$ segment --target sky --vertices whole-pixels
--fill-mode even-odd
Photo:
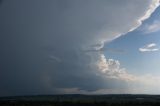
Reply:
[[[0,46],[1,50],[0,55],[0,96],[36,95],[68,94],[160,94],[160,71],[159,73],[160,65],[160,39],[159,35],[160,33],[160,14],[159,0],[64,0],[0,0]]]

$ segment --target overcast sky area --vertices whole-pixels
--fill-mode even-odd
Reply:
[[[55,94],[134,94],[160,94],[160,44],[160,0],[0,0],[0,46],[1,50],[0,55],[0,96],[34,95]]]

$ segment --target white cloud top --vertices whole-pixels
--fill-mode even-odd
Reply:
[[[135,76],[132,75],[127,73],[125,69],[120,67],[120,62],[117,60],[110,59],[106,59],[104,55],[101,55],[101,57],[98,63],[98,67],[107,78],[111,78],[125,81],[131,81],[135,80]]]

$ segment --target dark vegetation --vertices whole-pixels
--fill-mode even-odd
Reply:
[[[0,106],[160,106],[160,95],[50,95],[46,96],[26,96],[8,97],[1,97],[0,100]]]

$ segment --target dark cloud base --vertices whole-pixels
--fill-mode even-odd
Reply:
[[[0,96],[9,95],[19,95],[42,94],[50,94],[65,93],[56,89],[65,88],[77,88],[89,92],[104,89],[108,89],[127,88],[127,83],[119,80],[108,78],[96,67],[96,63],[99,58],[100,52],[87,54],[84,50],[88,50],[91,45],[100,46],[96,44],[100,44],[103,39],[109,38],[107,39],[114,38],[118,32],[127,32],[129,28],[127,27],[131,27],[135,21],[144,12],[144,8],[147,7],[147,2],[136,0],[136,2],[121,1],[115,0],[102,0],[100,3],[99,0],[69,0],[65,1],[59,0],[5,0],[0,0],[1,5],[4,1],[4,5],[0,10],[0,46],[1,50],[0,55]],[[133,12],[136,17],[129,17],[133,15]],[[136,4],[136,9],[127,7],[135,7]],[[128,9],[124,9],[125,5]],[[119,18],[117,21],[117,14]],[[127,18],[129,21],[125,22]],[[98,32],[103,32],[102,34]],[[112,33],[116,32],[116,34]]]

